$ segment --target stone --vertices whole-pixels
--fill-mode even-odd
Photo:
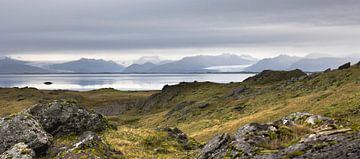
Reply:
[[[10,148],[14,145],[21,142],[25,143],[30,148],[34,150],[37,156],[42,156],[50,146],[52,142],[52,136],[45,131],[40,124],[36,121],[34,117],[29,114],[25,113],[21,113],[8,117],[0,119],[0,153],[2,153]]]
[[[207,143],[201,151],[199,156],[198,159],[221,159],[225,157],[227,151],[230,146],[231,138],[229,134],[224,133],[215,137]]]
[[[201,103],[197,106],[199,107],[197,108],[204,109],[210,106],[210,104],[208,103]]]
[[[13,147],[2,154],[0,155],[0,159],[33,159],[35,157],[35,153],[29,146],[24,143],[20,142],[22,143],[15,144]]]
[[[62,100],[60,101],[54,101],[50,103],[46,104],[39,104],[29,109],[28,112],[34,116],[39,122],[46,131],[53,135],[63,135],[76,134],[80,134],[86,131],[92,131],[99,132],[105,130],[108,126],[106,121],[102,115],[95,113],[89,111],[75,102],[75,101]]]
[[[330,118],[303,112],[297,112],[286,116],[277,121],[264,124],[254,123],[247,124],[239,128],[233,139],[226,140],[221,136],[217,136],[208,143],[202,150],[199,157],[206,158],[225,158],[246,159],[250,158],[261,159],[288,158],[299,158],[303,159],[308,158],[314,159],[319,158],[360,158],[360,133],[350,133],[353,129],[336,129],[342,127],[337,125],[335,129],[328,125],[336,125],[337,121]],[[278,142],[285,138],[295,134],[292,133],[297,133],[296,135],[302,135],[300,140],[285,147],[281,145],[269,149],[269,143]],[[302,133],[299,134],[299,126],[307,129],[301,129]]]
[[[290,71],[281,71],[265,70],[258,74],[252,77],[250,77],[244,80],[244,82],[254,82],[260,84],[268,84],[268,83],[284,81],[290,80],[295,78],[299,78],[307,75],[306,73],[298,69]]]
[[[331,72],[331,68],[329,68],[325,70],[324,73],[326,73]]]
[[[184,132],[183,132],[179,129],[175,127],[174,128],[168,127],[164,128],[157,128],[158,131],[163,131],[167,132],[170,137],[175,139],[176,141],[182,145],[185,150],[189,150],[197,148],[197,143],[192,142]]]
[[[342,70],[347,69],[351,67],[351,63],[349,62],[347,63],[346,63],[338,67],[340,68],[337,69]]]
[[[115,156],[119,157],[124,155],[120,152],[117,152],[112,149],[111,148],[103,139],[94,132],[88,131],[86,131],[80,136],[78,141],[75,142],[72,146],[68,148],[64,151],[59,153],[58,154],[55,158],[62,159],[83,158],[81,157],[92,158],[115,158]]]

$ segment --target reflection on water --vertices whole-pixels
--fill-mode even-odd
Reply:
[[[77,90],[83,91],[104,88],[113,88],[121,90],[160,90],[164,85],[169,84],[169,85],[178,84],[179,82],[208,81],[219,83],[240,82],[246,78],[254,74],[37,74],[15,75],[7,75],[0,75],[0,87],[34,87],[40,89],[52,90],[56,89]],[[44,82],[52,82],[52,85],[45,85]]]

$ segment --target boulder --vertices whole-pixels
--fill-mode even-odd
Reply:
[[[231,158],[260,158],[264,159],[283,158],[292,158],[296,157],[295,155],[301,156],[304,153],[309,153],[312,158],[320,157],[322,155],[328,156],[327,159],[332,157],[323,153],[327,152],[319,151],[318,150],[319,147],[326,146],[332,146],[333,143],[341,142],[341,139],[337,140],[333,140],[333,138],[342,137],[346,132],[352,130],[350,129],[338,130],[333,128],[337,128],[342,127],[337,125],[337,121],[330,118],[303,112],[297,112],[284,117],[277,121],[264,124],[254,123],[247,124],[239,128],[233,139],[222,136],[217,136],[208,143],[202,150],[200,154],[200,158],[224,158],[224,156]],[[356,153],[352,147],[350,149],[341,151],[346,152]],[[348,141],[355,148],[359,147],[354,144],[359,141],[353,142]],[[305,138],[300,141],[295,143],[291,143],[298,140],[300,136]],[[311,154],[311,153],[316,151],[320,154],[317,155]],[[338,158],[340,155],[334,155]],[[321,139],[320,142],[315,142]],[[338,136],[337,134],[343,134]],[[324,143],[325,141],[325,145],[321,145]],[[360,155],[354,155],[357,157]],[[334,127],[330,125],[335,125]]]
[[[44,130],[40,124],[29,114],[25,113],[20,113],[15,115],[8,117],[0,119],[0,153],[2,153],[9,149],[14,145],[21,142],[25,143],[30,148],[34,150],[37,156],[43,155],[51,144],[52,142],[52,136],[46,132]]]
[[[325,70],[324,73],[326,73],[331,72],[331,68],[329,68]]]
[[[210,104],[208,103],[201,103],[197,106],[199,107],[197,108],[204,109],[210,106]]]
[[[195,141],[191,141],[186,134],[179,129],[175,127],[173,128],[167,127],[165,128],[160,128],[156,129],[159,131],[163,131],[167,132],[170,137],[175,139],[176,141],[182,145],[185,150],[189,150],[194,149],[198,147],[196,142]]]
[[[341,70],[347,69],[351,67],[351,63],[349,62],[340,66],[339,67],[338,69]]]
[[[105,130],[108,126],[106,121],[102,115],[88,111],[87,109],[73,101],[63,100],[61,101],[54,101],[50,103],[46,104],[39,104],[29,109],[28,112],[34,116],[39,122],[46,131],[53,135],[81,134],[82,132],[89,131],[93,131],[97,132]]]
[[[229,134],[224,133],[215,137],[207,143],[201,151],[199,156],[198,159],[221,159],[225,157],[229,147],[230,147],[231,138]]]
[[[35,153],[29,146],[24,143],[17,143],[19,144],[15,144],[13,147],[2,154],[0,155],[0,159],[33,159],[31,158],[35,157]]]

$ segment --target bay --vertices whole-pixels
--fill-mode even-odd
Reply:
[[[255,74],[231,73],[226,74],[4,74],[0,75],[0,87],[32,87],[44,90],[55,90],[59,89],[66,90],[85,91],[103,88],[112,88],[125,91],[146,90],[160,90],[165,84],[172,85],[182,82],[191,82],[196,81],[201,82],[208,81],[218,83],[240,82],[249,77]],[[44,82],[51,82],[51,85],[44,84]]]

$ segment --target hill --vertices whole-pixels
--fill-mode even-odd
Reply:
[[[147,72],[158,65],[148,62],[147,63],[141,64],[133,64],[127,67],[122,71],[125,73],[143,73]]]
[[[354,62],[359,59],[351,58],[342,58],[326,57],[323,57],[319,58],[307,58],[299,60],[291,65],[289,68],[290,69],[299,69],[311,72],[321,71],[325,70],[329,68],[334,69],[338,67],[340,65],[347,62]]]
[[[13,59],[6,57],[2,59],[0,59],[0,73],[48,73],[49,71],[45,69],[38,67],[32,66],[27,64],[27,62]]]
[[[248,67],[244,69],[246,71],[259,72],[263,70],[288,70],[293,64],[301,59],[300,57],[284,55],[281,55],[273,58],[269,58],[263,59],[259,61],[255,64]]]
[[[59,64],[53,64],[48,66],[49,68],[63,72],[83,73],[102,73],[117,72],[121,72],[124,68],[125,67],[112,61],[107,61],[100,59],[89,59],[83,58],[78,60],[74,61],[67,62]]]
[[[149,72],[179,72],[208,72],[207,67],[215,66],[230,65],[246,65],[254,63],[254,59],[250,58],[247,56],[239,56],[232,54],[221,54],[223,55],[213,56],[208,56],[202,55],[196,56],[186,57],[178,61],[168,63],[161,65],[158,66],[149,70]]]
[[[0,89],[1,114],[18,112],[38,102],[44,102],[54,99],[75,99],[88,108],[104,115],[110,124],[118,129],[109,129],[102,134],[105,141],[128,158],[192,158],[210,155],[225,155],[235,157],[232,155],[250,155],[263,158],[294,158],[298,157],[315,158],[318,154],[332,158],[350,154],[354,157],[359,157],[358,148],[360,121],[359,115],[360,109],[359,91],[360,64],[344,65],[334,70],[310,74],[306,74],[300,70],[288,71],[265,71],[242,82],[237,83],[221,84],[206,82],[181,83],[173,86],[164,86],[163,91],[147,92],[125,92],[107,89],[85,92],[59,91],[42,91],[30,88],[16,89]],[[198,143],[206,145],[201,149]],[[246,146],[245,152],[242,146]]]

